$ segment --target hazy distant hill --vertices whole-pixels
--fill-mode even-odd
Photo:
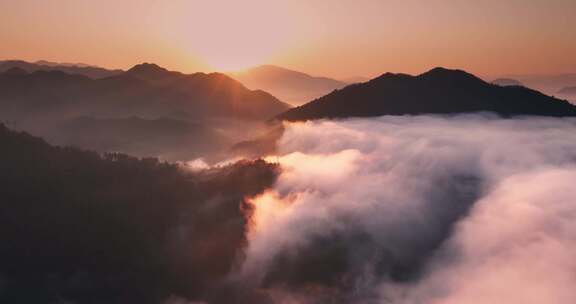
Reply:
[[[40,60],[34,63],[32,63],[20,60],[8,60],[4,61],[0,61],[0,73],[1,73],[11,68],[20,68],[28,72],[43,71],[61,71],[66,73],[83,75],[94,79],[107,77],[120,74],[124,71],[120,70],[110,70],[95,66],[77,63],[76,64],[70,63],[58,63]]]
[[[523,84],[519,81],[514,79],[508,78],[499,78],[494,80],[490,83],[502,86],[523,86]]]
[[[346,83],[334,79],[323,77],[314,77],[304,73],[287,69],[281,67],[270,65],[263,65],[245,71],[229,73],[230,75],[241,82],[249,88],[260,89],[271,93],[284,101],[294,105],[299,105],[324,95],[336,89],[344,87]]]
[[[466,112],[489,111],[504,115],[535,115],[558,116],[576,116],[576,107],[565,101],[557,99],[527,88],[515,86],[506,87],[490,84],[464,71],[436,68],[417,76],[387,73],[366,83],[352,85],[327,95],[302,106],[289,110],[277,117],[287,120],[302,120],[322,118],[356,117],[435,113],[461,113]]]
[[[572,86],[576,85],[576,73],[567,73],[563,74],[541,75],[510,75],[505,77],[515,79],[521,82],[526,86],[550,95],[555,95],[560,90],[565,87]]]
[[[559,94],[570,95],[576,95],[576,86],[571,86],[569,87],[565,87],[558,91]]]
[[[52,66],[56,67],[60,66],[77,67],[96,67],[98,66],[81,63],[76,63],[60,62],[56,62],[44,60],[39,60],[34,62],[35,64],[42,65]]]
[[[30,73],[20,67],[13,67],[0,74],[0,120],[19,130],[24,130],[43,137],[53,144],[70,145],[102,151],[112,151],[128,153],[139,156],[154,156],[169,160],[190,160],[201,156],[214,160],[228,157],[224,152],[233,144],[251,137],[265,127],[264,122],[290,107],[266,92],[249,90],[237,81],[223,74],[215,73],[210,74],[198,73],[188,75],[170,71],[153,64],[140,64],[120,74],[95,80],[86,76],[58,71],[37,71]]]
[[[0,108],[3,112],[0,116],[10,116],[18,117],[34,115],[91,115],[116,117],[120,116],[165,117],[195,118],[220,117],[230,117],[242,119],[266,119],[287,109],[288,106],[266,92],[248,90],[242,84],[223,74],[215,73],[210,74],[198,73],[188,75],[169,71],[152,64],[142,64],[120,74],[100,79],[92,79],[85,76],[68,74],[61,71],[38,71],[31,73],[16,72],[14,68],[0,75]]]
[[[573,103],[576,103],[576,86],[568,86],[559,90],[556,95],[562,98],[566,98],[567,99]]]
[[[365,77],[361,76],[357,76],[355,77],[351,77],[343,79],[341,79],[342,82],[350,84],[359,83],[365,82],[370,80],[370,78]]]

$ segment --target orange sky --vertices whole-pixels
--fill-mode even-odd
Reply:
[[[373,76],[386,71],[417,73],[434,66],[461,68],[483,75],[530,73],[543,74],[576,72],[576,0],[266,0],[0,0],[0,59],[48,60],[66,62],[84,62],[112,68],[126,68],[143,61],[154,62],[172,69],[186,72],[234,69],[257,64],[271,63],[315,74],[341,78],[355,76]]]

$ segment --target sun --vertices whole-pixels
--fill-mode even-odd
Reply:
[[[294,23],[288,10],[278,6],[274,1],[260,0],[232,1],[221,1],[215,0],[203,4],[200,11],[196,10],[187,25],[189,46],[190,51],[208,66],[218,71],[235,71],[270,62],[274,57],[279,56],[293,45],[296,36]]]

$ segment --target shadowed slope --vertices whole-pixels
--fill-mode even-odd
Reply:
[[[218,284],[231,269],[237,254],[245,242],[246,219],[243,199],[263,191],[275,181],[277,167],[262,161],[242,162],[225,167],[196,172],[191,172],[171,164],[159,162],[155,159],[139,159],[120,154],[100,154],[75,149],[50,146],[40,139],[26,134],[13,132],[0,125],[0,145],[2,149],[0,160],[0,243],[1,303],[127,303],[160,304],[173,295],[196,300],[207,299],[217,288]]]

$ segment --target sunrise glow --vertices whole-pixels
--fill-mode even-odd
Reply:
[[[430,304],[568,304],[576,302],[576,71],[576,0],[18,0],[0,0],[0,303],[139,304],[293,304],[343,303]]]
[[[186,29],[185,34],[189,42],[182,46],[210,68],[221,71],[235,71],[270,62],[289,51],[294,46],[296,33],[294,23],[297,19],[290,12],[287,5],[279,5],[273,1],[257,0],[248,1],[214,1],[203,4],[201,9],[194,5],[189,6],[191,18],[183,24]]]

